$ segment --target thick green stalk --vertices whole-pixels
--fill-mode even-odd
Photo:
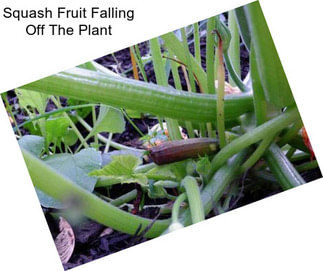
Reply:
[[[187,52],[184,47],[184,46],[178,39],[175,35],[175,34],[171,32],[169,33],[161,36],[165,43],[166,47],[172,50],[173,52],[177,57],[184,65],[188,65],[188,63],[186,58],[187,54],[186,55]],[[190,62],[192,67],[193,72],[197,79],[201,88],[204,92],[207,92],[207,79],[206,74],[202,67],[201,67],[199,62],[190,54],[189,53],[190,58]]]
[[[77,206],[82,212],[86,216],[108,227],[130,234],[134,234],[141,225],[142,231],[154,221],[136,216],[121,210],[114,206],[108,203],[77,185],[64,176],[60,174],[24,149],[21,149],[34,186],[57,200],[65,202],[78,202]],[[146,236],[152,238],[160,235],[168,226],[170,221],[168,220],[158,220],[153,223],[151,229],[147,232]]]
[[[283,113],[275,118],[270,120],[263,124],[246,133],[238,138],[234,140],[229,144],[224,147],[220,152],[216,154],[211,163],[211,169],[212,169],[208,175],[209,180],[217,170],[231,157],[235,154],[247,147],[265,138],[276,134],[287,126],[294,122],[299,118],[298,108],[294,107],[287,110]]]
[[[174,81],[175,87],[178,90],[182,90],[182,89],[181,83],[178,71],[178,65],[175,61],[171,61],[171,69]],[[185,127],[187,130],[188,134],[190,138],[194,138],[194,131],[191,122],[186,121],[185,123]],[[169,49],[169,54],[170,58],[174,59],[174,55],[172,51],[170,50]]]
[[[264,138],[257,148],[253,153],[248,159],[249,160],[245,161],[241,167],[241,171],[242,173],[244,172],[253,166],[263,155],[272,142],[275,136],[269,136],[265,138]]]
[[[184,48],[185,58],[186,68],[188,72],[188,75],[190,87],[189,90],[193,91],[191,92],[196,92],[196,88],[195,84],[194,73],[193,74],[191,59],[192,57],[190,53],[188,44],[186,34],[185,28],[181,28],[181,32],[182,42]]]
[[[204,220],[205,218],[203,206],[203,204],[201,200],[200,192],[196,179],[190,176],[186,176],[182,181],[181,184],[185,189],[189,204],[192,222],[194,224]]]
[[[266,121],[267,119],[268,104],[265,96],[264,91],[260,77],[258,72],[256,56],[254,50],[253,46],[251,47],[250,58],[250,66],[252,81],[253,92],[254,104],[254,110],[256,117],[256,122],[257,126],[258,126]]]
[[[299,130],[303,127],[303,123],[301,119],[299,121],[295,123],[292,127],[288,129],[286,133],[283,135],[282,136],[278,143],[278,146],[282,147],[283,146],[286,144],[298,134]]]
[[[273,41],[268,27],[260,6],[259,0],[244,6],[244,9],[248,25],[252,39],[252,45],[256,59],[258,72],[263,88],[265,96],[267,101],[280,108],[291,105],[295,103],[288,81],[285,74]]]
[[[137,194],[137,190],[135,189],[133,190],[132,190],[115,199],[111,200],[110,204],[114,205],[115,206],[119,206],[132,200],[136,198]]]
[[[166,77],[165,68],[163,64],[162,57],[159,44],[158,38],[155,38],[150,40],[150,47],[152,55],[154,69],[157,82],[159,85],[167,87],[168,85],[168,81]],[[171,140],[177,140],[182,139],[177,120],[166,118],[167,129]]]
[[[267,151],[265,157],[266,160],[271,170],[275,176],[281,187],[285,190],[304,184],[305,182],[303,179],[291,163],[286,157],[279,147],[274,143],[273,143]]]
[[[228,56],[228,52],[224,52],[224,56],[225,62],[229,75],[231,79],[237,87],[243,92],[249,92],[250,90],[242,81],[237,73],[237,72],[233,66],[233,64],[229,55]]]
[[[225,130],[225,125],[224,106],[224,102],[225,80],[225,73],[223,57],[223,53],[222,40],[220,40],[219,43],[218,48],[218,52],[219,62],[217,74],[218,85],[217,94],[217,127],[219,139],[220,147],[221,149],[225,147],[226,143]]]
[[[228,26],[231,34],[231,38],[230,45],[228,51],[228,55],[232,62],[232,66],[236,74],[239,79],[241,78],[240,65],[240,38],[239,31],[235,16],[234,10],[230,10],[228,13]],[[236,85],[235,81],[230,74],[229,79],[229,83],[234,86]]]
[[[307,162],[303,164],[299,165],[294,168],[296,168],[298,172],[302,172],[317,168],[319,167],[317,160],[312,160],[314,161]]]
[[[214,208],[215,204],[219,201],[223,194],[226,189],[230,184],[238,175],[240,172],[240,166],[243,161],[247,151],[242,151],[237,154],[229,160],[227,164],[221,167],[210,180],[210,181],[201,192],[201,198],[203,205],[205,216]],[[191,220],[189,211],[185,211],[181,217],[181,222],[182,220],[184,225],[188,225],[191,224]]]
[[[170,87],[164,87],[135,80],[104,75],[100,72],[95,72],[84,69],[74,68],[73,69],[50,76],[24,86],[23,88],[49,94],[69,97],[90,102],[107,104],[113,106],[120,107],[172,118],[180,120],[187,120],[199,122],[211,122],[216,120],[216,95],[211,95],[194,93],[190,93],[182,91],[176,91]],[[226,95],[224,103],[226,120],[233,120],[242,114],[253,110],[252,94],[243,94],[241,95]]]
[[[194,30],[194,54],[198,64],[200,65],[201,64],[201,60],[200,43],[200,37],[199,28],[199,24],[198,22],[193,24]]]
[[[187,194],[185,193],[183,193],[177,197],[173,205],[172,210],[172,217],[171,215],[172,223],[174,223],[179,222],[180,208],[183,202],[187,199]]]
[[[213,32],[215,28],[215,17],[212,17],[208,19],[207,26],[206,49],[206,65],[207,79],[207,83],[208,87],[206,93],[213,94],[217,93],[216,92],[215,87],[214,68],[215,54],[214,40],[214,36]]]

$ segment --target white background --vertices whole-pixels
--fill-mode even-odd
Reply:
[[[134,270],[175,270],[176,268],[194,270],[322,270],[323,265],[321,259],[323,238],[322,205],[323,181],[319,180],[314,182],[280,194],[168,235],[79,267],[74,270],[123,270],[127,268]],[[1,68],[0,90],[4,91],[21,85],[136,43],[238,6],[249,1],[195,1],[191,3],[178,1],[126,1],[76,1],[67,3],[76,7],[93,5],[108,6],[118,5],[124,8],[136,8],[136,19],[132,22],[114,23],[114,37],[84,38],[26,37],[22,23],[0,19],[0,50]],[[0,197],[1,219],[0,227],[1,241],[1,265],[8,270],[15,270],[19,268],[38,270],[63,270],[61,265],[9,122],[2,104],[0,104],[0,170],[1,191]],[[268,23],[318,160],[322,166],[323,158],[321,143],[323,134],[322,121],[322,66],[321,9],[319,0],[296,1],[290,0],[281,1],[262,0],[261,3]],[[7,6],[23,8],[42,7],[47,1],[53,7],[67,1],[1,0],[0,7],[1,17],[3,7]]]

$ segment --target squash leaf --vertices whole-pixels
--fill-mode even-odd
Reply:
[[[91,132],[91,136],[97,134],[101,132],[120,133],[122,133],[125,129],[125,121],[122,113],[120,110],[110,106],[101,105],[100,107],[100,111],[96,122]]]

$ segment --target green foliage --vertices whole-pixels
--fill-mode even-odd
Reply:
[[[108,186],[119,183],[137,183],[144,186],[148,184],[148,178],[142,173],[135,173],[135,169],[143,162],[139,157],[129,154],[119,155],[111,156],[112,161],[106,165],[101,169],[95,170],[89,173],[90,176],[95,176],[100,177],[98,182],[98,186]]]
[[[77,185],[83,188],[88,191],[92,192],[95,186],[97,178],[89,176],[88,177],[88,173],[95,169],[99,168],[101,165],[101,154],[93,149],[85,149],[74,155],[70,154],[57,154],[46,157],[44,160],[45,163],[62,174],[67,177]],[[64,205],[60,202],[56,200],[42,192],[38,190],[37,192],[41,205],[46,207],[55,208],[62,208]]]
[[[82,107],[84,108],[79,108],[76,110],[78,115],[83,118],[85,118],[89,115],[91,111],[91,107]],[[67,100],[68,105],[71,106],[85,105],[88,103],[86,102],[75,99],[69,98]]]
[[[173,165],[166,165],[164,166],[158,166],[148,171],[146,174],[148,178],[156,180],[175,180],[177,179],[176,176],[172,170]]]
[[[247,49],[250,51],[251,43],[251,33],[249,29],[247,18],[245,11],[244,12],[245,6],[243,6],[234,10],[236,17],[240,33],[242,39]]]
[[[48,95],[41,93],[24,89],[23,88],[19,88],[15,90],[15,92],[19,100],[19,103],[21,107],[27,111],[30,111],[31,108],[36,110],[40,113],[45,113],[46,108],[48,100]]]
[[[216,46],[220,45],[219,44],[219,35],[221,39],[222,40],[223,52],[225,52],[229,49],[231,38],[231,33],[228,27],[220,20],[219,16],[217,16],[215,22],[215,33],[216,31],[215,40]]]
[[[140,202],[140,210],[145,207],[147,196],[167,204],[160,205],[160,213],[167,214],[170,209],[168,205],[171,200],[175,207],[172,211],[173,223],[187,225],[198,222],[217,208],[220,213],[229,209],[231,201],[235,196],[239,197],[242,173],[249,183],[242,189],[248,189],[255,176],[275,176],[281,187],[285,189],[297,186],[304,182],[290,161],[296,149],[307,149],[300,136],[296,136],[301,120],[259,4],[254,2],[229,14],[229,29],[225,19],[214,17],[201,24],[195,24],[193,38],[184,28],[150,41],[150,59],[141,56],[138,45],[132,48],[140,73],[145,76],[144,65],[151,60],[158,84],[154,84],[125,78],[127,71],[117,76],[95,62],[86,63],[76,68],[31,83],[16,91],[21,108],[28,113],[31,135],[22,137],[19,142],[41,204],[46,207],[65,208],[69,200],[81,201],[83,214],[114,229],[134,234],[140,225],[143,229],[152,223],[152,228],[146,235],[152,238],[159,235],[170,225],[168,220],[151,221],[120,210],[113,202],[126,203],[141,195],[134,190],[115,199],[110,194],[105,201],[95,196],[103,190],[94,188],[109,187],[118,184],[138,183],[142,189],[142,198]],[[226,137],[231,139],[216,154],[159,166],[153,163],[143,164],[144,150],[122,145],[111,140],[113,133],[122,133],[125,129],[125,116],[131,124],[131,120],[124,112],[138,118],[142,116],[153,119],[158,119],[161,127],[166,121],[167,125],[158,131],[154,128],[145,135],[141,134],[141,139],[150,145],[156,145],[174,138],[182,139],[179,128],[188,133],[189,137]],[[240,37],[250,52],[252,91],[250,83],[240,79]],[[236,93],[224,96],[225,85],[224,60],[230,80],[245,94]],[[48,100],[49,95],[59,111],[63,109],[58,96],[68,97],[66,110],[47,115],[46,108]],[[201,66],[200,36],[202,32],[207,34],[206,70]],[[88,146],[99,146],[106,145],[104,155]],[[170,65],[176,89],[169,87]],[[187,91],[182,91],[181,78],[192,87]],[[128,150],[107,152],[109,146]],[[223,52],[214,46],[219,44],[219,36],[223,43]],[[84,149],[73,154],[76,148],[69,147],[79,142],[78,149]],[[215,96],[215,74],[217,70],[217,92]],[[78,130],[80,124],[89,132],[84,136],[84,130]],[[190,50],[193,41],[195,50],[193,54]],[[101,132],[111,133],[107,139]],[[101,103],[98,116],[95,109]],[[222,126],[216,120],[220,114]],[[282,149],[283,145],[288,152],[287,157]],[[302,146],[295,144],[295,140],[301,141]],[[229,53],[229,44],[235,45]],[[185,76],[180,78],[179,68]],[[92,109],[92,116],[86,118]],[[177,120],[182,120],[180,128]],[[59,148],[47,148],[53,145]],[[196,90],[202,93],[192,93]],[[236,22],[240,31],[239,35]]]
[[[66,134],[62,137],[62,141],[68,146],[72,146],[72,145],[76,144],[76,143],[78,139],[78,137],[74,130],[72,128],[68,127]]]
[[[207,175],[211,168],[211,163],[208,157],[206,156],[199,159],[196,164],[196,170],[200,175],[204,177],[207,176]]]
[[[46,134],[46,138],[45,136],[47,146],[49,146],[51,142],[52,143],[60,147],[61,146],[61,142],[63,137],[68,135],[68,133],[69,121],[64,117],[52,117],[48,119],[47,119],[45,123]]]
[[[34,135],[27,135],[22,137],[21,137],[19,141],[18,141],[20,148],[24,148],[25,149],[37,157],[40,157],[45,145],[45,139],[42,137]]]
[[[122,133],[125,129],[125,121],[122,113],[121,110],[115,108],[110,106],[101,105],[100,107],[100,111],[96,122],[91,133],[89,134],[93,135],[97,134],[101,132],[120,133]]]
[[[94,177],[88,176],[88,173],[101,167],[102,161],[100,152],[90,148],[89,149],[85,149],[74,155],[65,153],[46,156],[43,160],[47,165],[56,170],[79,186],[91,192],[93,191],[96,183],[96,178]],[[21,148],[28,151],[39,158],[45,146],[45,139],[42,137],[30,135],[25,135],[18,141]],[[53,208],[61,208],[63,207],[62,203],[56,200],[39,190],[36,191],[42,206]]]
[[[90,176],[120,176],[125,175],[129,176],[134,173],[135,168],[141,164],[141,159],[133,155],[116,155],[118,156],[113,156],[111,157],[112,161],[101,169],[90,172]]]
[[[253,2],[244,8],[246,15],[249,28],[252,37],[251,44],[255,58],[258,72],[267,101],[280,108],[291,105],[295,103],[291,90],[284,71],[277,52],[268,27],[265,20],[264,16],[260,7],[259,2]]]
[[[19,88],[15,90],[16,95],[17,95],[20,107],[25,110],[28,114],[29,117],[31,118],[35,117],[37,112],[41,114],[45,113],[47,104],[48,102],[48,95],[41,93],[24,89],[23,88]],[[29,128],[31,132],[35,132],[35,134],[42,135],[46,134],[45,133],[45,120],[41,120],[37,122],[38,126],[34,125],[30,125]]]

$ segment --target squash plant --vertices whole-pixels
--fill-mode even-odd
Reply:
[[[228,20],[223,20],[223,16],[216,16],[204,21],[206,46],[206,70],[202,66],[200,44],[202,23],[196,23],[189,27],[149,40],[150,56],[142,56],[137,45],[130,48],[135,79],[130,79],[124,74],[116,74],[93,61],[31,83],[16,90],[20,104],[27,112],[29,117],[23,124],[14,126],[17,134],[22,126],[29,125],[33,135],[19,137],[19,141],[31,178],[43,205],[58,208],[71,205],[87,217],[114,229],[131,234],[141,232],[150,238],[203,220],[211,214],[229,211],[232,202],[241,198],[242,181],[249,178],[266,187],[270,184],[285,190],[305,183],[300,172],[318,167],[309,144],[304,141],[301,132],[303,124],[258,1],[228,12]],[[164,199],[171,203],[171,210],[163,204],[159,206],[164,218],[147,219],[118,207],[133,201],[137,196],[136,189],[116,198],[101,197],[98,189],[127,183],[136,183],[147,198]],[[141,133],[132,120],[143,115],[147,118],[158,118],[160,130],[141,135],[150,142],[159,133],[167,141],[147,151],[123,145],[113,141],[112,134],[124,132],[126,119]],[[240,77],[240,38],[250,53],[250,72],[245,80]],[[157,84],[149,83],[145,71],[145,65],[151,61],[154,68]],[[179,70],[183,72],[188,90],[183,90]],[[45,108],[49,101],[56,106],[54,110],[46,112]],[[84,119],[92,113],[93,127]],[[147,164],[143,158],[148,155],[154,160]],[[69,147],[79,141],[79,147],[74,151]],[[80,125],[88,131],[86,136],[79,131]],[[194,54],[189,51],[190,43],[194,43]],[[188,139],[183,139],[182,128],[187,132]],[[104,155],[99,150],[100,144],[104,146]],[[174,87],[169,84],[170,75],[173,79]],[[141,199],[141,208],[145,208],[145,200]],[[302,158],[303,164],[295,164]],[[230,86],[226,81],[226,70]],[[144,81],[138,80],[140,73]],[[101,132],[108,132],[108,137]],[[118,151],[111,151],[111,146]]]

